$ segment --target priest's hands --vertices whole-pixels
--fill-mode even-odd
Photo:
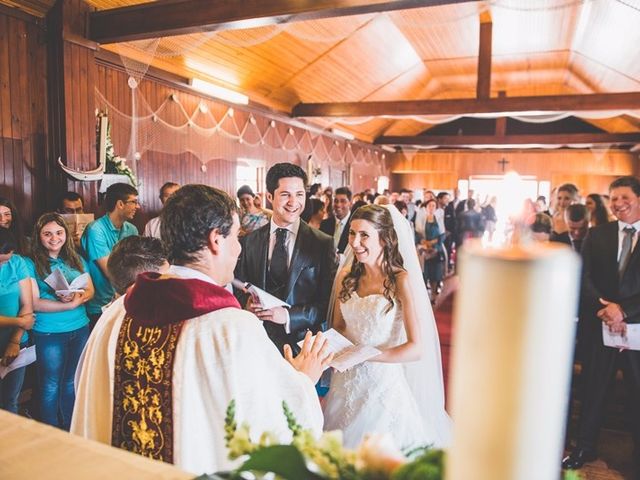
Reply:
[[[309,330],[305,336],[301,352],[294,358],[291,347],[285,343],[284,348],[284,355],[286,360],[297,370],[307,375],[314,384],[318,382],[323,372],[329,365],[333,358],[333,353],[329,353],[328,342],[323,337],[320,331],[312,342],[312,334]]]

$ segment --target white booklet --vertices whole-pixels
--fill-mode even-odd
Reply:
[[[0,379],[4,379],[5,376],[10,372],[18,368],[23,367],[35,362],[36,358],[36,354],[35,345],[21,349],[17,357],[14,359],[12,363],[7,366],[0,366]]]
[[[340,372],[343,372],[354,366],[364,362],[382,353],[379,349],[369,345],[355,345],[349,340],[334,329],[330,329],[322,333],[324,338],[328,341],[328,348],[331,353],[335,354],[330,366]],[[301,347],[304,341],[301,341],[297,343]]]
[[[55,268],[49,276],[43,281],[46,283],[59,295],[67,295],[78,292],[84,292],[88,284],[89,278],[89,274],[85,272],[77,277],[69,284],[59,268]]]
[[[612,333],[609,329],[606,324],[602,323],[602,329],[603,341],[605,346],[613,347],[621,349],[636,350],[640,350],[640,324],[627,324],[626,328],[626,332],[624,335],[616,333]]]
[[[232,282],[234,287],[243,291],[251,295],[253,300],[253,303],[259,305],[264,309],[274,308],[280,306],[290,308],[289,304],[272,295],[264,290],[257,287],[247,282],[243,282],[235,278]]]
[[[66,223],[72,235],[77,234],[81,236],[85,229],[88,224],[94,221],[94,214],[61,214]]]

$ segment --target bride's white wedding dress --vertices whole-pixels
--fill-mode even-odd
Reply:
[[[405,218],[392,205],[387,205],[398,237],[398,248],[408,274],[420,332],[422,351],[420,361],[396,364],[368,361],[342,373],[333,371],[329,391],[324,408],[325,430],[342,430],[345,446],[355,448],[367,433],[390,433],[400,448],[430,445],[441,449],[450,445],[451,421],[445,409],[440,347],[437,329],[415,249],[413,229]],[[381,293],[360,298],[355,291],[346,302],[339,304],[346,328],[344,335],[356,344],[366,344],[385,349],[407,342],[401,306],[396,302],[391,310],[387,312],[388,302]],[[352,250],[347,248],[344,265],[349,266],[353,260]],[[335,284],[330,305],[333,306],[339,285]],[[333,316],[330,310],[328,319],[330,324]]]
[[[344,444],[349,448],[356,447],[367,433],[390,433],[399,447],[413,447],[431,444],[435,440],[425,434],[418,406],[407,381],[403,365],[378,362],[365,362],[342,373],[336,371],[332,372],[331,384],[324,408],[325,421],[324,430],[342,430]],[[345,336],[354,343],[372,345],[384,350],[406,342],[401,311],[396,301],[391,311],[385,312],[390,303],[381,293],[360,297],[354,292],[348,301],[339,305],[346,325]]]

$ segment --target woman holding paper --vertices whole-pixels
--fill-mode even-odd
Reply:
[[[413,241],[414,235],[410,225],[394,206],[369,205],[359,209],[352,215],[346,261],[334,284],[333,327],[357,345],[371,345],[382,351],[379,355],[344,372],[333,372],[325,407],[325,430],[342,429],[345,446],[356,447],[367,433],[391,433],[400,447],[413,447],[431,444],[438,447],[447,446],[450,435],[450,420],[444,409],[444,396],[439,341],[433,315]]]
[[[18,249],[18,243],[10,229],[0,227],[0,365],[4,367],[9,366],[19,354],[21,347],[26,346],[27,336],[25,331],[32,327],[34,319],[31,292],[31,283],[25,262],[21,256],[13,253]],[[24,380],[25,366],[13,370],[0,379],[0,408],[16,413],[18,412],[18,398]]]
[[[77,254],[66,224],[62,217],[55,213],[48,213],[41,216],[35,224],[33,235],[32,260],[27,261],[31,274],[35,280],[33,284],[33,304],[38,316],[32,332],[36,349],[41,415],[41,420],[48,424],[69,430],[75,397],[74,388],[74,376],[78,361],[89,335],[89,320],[84,303],[93,297],[94,289],[84,260]],[[82,288],[67,290],[60,290],[75,280],[81,282]]]

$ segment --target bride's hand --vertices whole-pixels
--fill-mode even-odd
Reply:
[[[309,331],[305,336],[301,352],[294,358],[290,345],[284,344],[284,355],[286,360],[297,370],[307,375],[314,384],[318,382],[325,368],[327,368],[333,359],[333,353],[328,353],[328,342],[323,337],[322,332],[319,332],[313,342],[311,340],[313,334]]]

